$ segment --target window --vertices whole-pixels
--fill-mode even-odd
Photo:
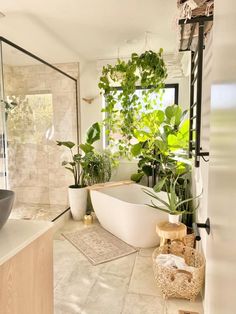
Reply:
[[[166,84],[162,94],[160,92],[161,96],[154,93],[151,95],[151,99],[155,99],[157,103],[156,109],[165,109],[168,105],[178,104],[178,84]],[[142,97],[141,99],[142,93],[142,89],[138,87],[137,87],[135,95],[136,94],[140,99],[140,103],[142,104]],[[104,134],[104,141],[105,145],[103,146],[107,147],[108,145],[109,144],[105,134],[106,134],[106,129],[105,127]],[[118,141],[120,139],[121,135],[117,133],[113,134],[113,138]],[[117,102],[116,107],[117,111],[121,109],[121,106],[119,102]],[[118,92],[118,96],[121,89],[122,88],[117,87]],[[140,109],[144,111],[144,103],[143,105],[143,109]],[[106,104],[104,100],[104,104],[106,107]]]

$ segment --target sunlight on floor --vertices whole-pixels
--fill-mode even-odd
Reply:
[[[91,265],[84,255],[79,251],[63,237],[61,235],[61,231],[73,231],[84,227],[83,223],[70,220],[65,224],[63,228],[56,233],[54,243],[54,286],[55,314],[140,314],[178,314],[178,310],[191,310],[203,314],[202,303],[200,297],[194,302],[190,302],[186,300],[170,299],[166,301],[162,298],[162,294],[155,282],[152,269],[152,261],[151,256],[153,249],[142,249],[138,252],[113,261],[95,266]]]

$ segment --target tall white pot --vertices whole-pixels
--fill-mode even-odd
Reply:
[[[74,188],[70,187],[68,188],[69,202],[70,208],[72,216],[74,220],[82,220],[86,212],[87,202],[87,197],[88,191],[86,187],[84,188]]]

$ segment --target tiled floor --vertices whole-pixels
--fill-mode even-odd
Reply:
[[[153,277],[151,256],[153,249],[142,249],[137,253],[103,264],[96,266],[92,266],[88,260],[72,245],[60,235],[61,231],[71,231],[82,228],[87,228],[80,222],[76,222],[71,220],[64,225],[63,229],[59,230],[55,236],[54,244],[55,300],[55,314],[150,314],[178,314],[178,309],[187,310],[192,310],[203,314],[201,299],[199,297],[195,303],[183,300],[171,299],[164,301]]]
[[[60,205],[40,204],[20,203],[16,203],[18,204],[15,204],[12,210],[10,218],[13,219],[17,219],[38,220],[42,220],[51,221],[57,217],[62,213],[65,211],[68,206],[66,205]]]

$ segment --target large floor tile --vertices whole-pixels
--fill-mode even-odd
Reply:
[[[86,260],[78,260],[68,265],[68,269],[65,269],[65,275],[58,283],[54,290],[54,295],[56,299],[65,300],[70,303],[70,302],[75,304],[78,306],[84,304],[91,289],[97,279],[102,266],[93,266]]]
[[[102,271],[91,291],[90,292],[83,309],[82,314],[120,314],[122,310],[125,298],[126,292],[127,294],[129,278],[123,278],[111,273],[102,273]]]
[[[56,287],[61,280],[69,273],[70,273],[71,269],[76,262],[81,261],[86,261],[86,258],[69,242],[65,240],[54,240],[54,287]]]
[[[181,310],[189,311],[191,310],[200,314],[203,314],[203,310],[202,301],[200,297],[198,297],[195,302],[191,302],[188,300],[181,299],[171,298],[167,300],[167,304],[168,314],[178,314],[178,311]]]
[[[154,248],[140,248],[139,253],[138,252],[139,256],[147,257],[151,257],[153,252],[156,248],[157,247],[152,247]]]
[[[55,302],[54,309],[54,314],[80,314],[81,312],[81,306],[73,302],[70,302],[65,300],[55,299],[54,304]]]
[[[179,309],[186,310],[192,310],[203,314],[201,299],[199,297],[195,303],[184,300],[174,299],[163,300],[161,292],[155,283],[152,267],[152,260],[151,255],[154,249],[141,249],[136,253],[124,257],[110,262],[94,266],[88,261],[86,257],[67,240],[63,237],[57,237],[54,241],[54,278],[55,286],[54,290],[55,298],[55,314],[140,314],[178,314]],[[82,222],[71,221],[67,222],[60,232],[71,232],[82,228],[86,228]]]
[[[124,257],[103,264],[102,273],[108,273],[113,274],[119,277],[126,278],[131,276],[135,262],[136,257],[137,253],[133,253]]]
[[[164,300],[160,297],[151,296],[136,294],[131,294],[129,293],[126,298],[124,307],[122,313],[123,314],[161,314],[163,313],[164,305]]]
[[[143,294],[157,296],[162,296],[161,292],[157,286],[154,277],[152,266],[152,261],[151,257],[147,257],[137,256],[129,287],[129,292],[132,293]]]
[[[58,259],[55,260],[55,262],[59,262],[58,258],[67,253],[80,253],[78,249],[74,246],[67,240],[64,238],[60,239],[62,240],[54,240],[53,245],[54,243],[54,257]]]
[[[62,233],[75,232],[73,231],[84,229],[94,225],[86,225],[82,222],[84,221],[76,221],[72,219],[71,219],[65,223],[64,226],[55,233],[54,238],[55,239],[61,240],[65,239],[62,234]]]

